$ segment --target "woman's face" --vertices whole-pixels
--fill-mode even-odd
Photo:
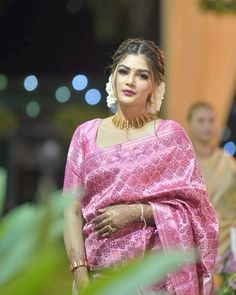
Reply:
[[[153,87],[151,72],[151,70],[148,64],[144,55],[142,54],[137,55],[133,54],[129,54],[119,63],[116,70],[114,86],[115,86],[116,93],[119,104],[128,105],[138,106],[146,109],[146,102],[149,95],[152,91]]]
[[[217,135],[216,116],[215,112],[212,109],[204,107],[200,107],[194,111],[190,120],[190,127],[191,135],[196,139],[199,141],[207,143],[208,142],[210,142],[215,139]]]

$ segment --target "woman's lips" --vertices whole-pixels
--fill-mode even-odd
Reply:
[[[136,93],[130,90],[123,90],[122,92],[127,96],[132,96]]]

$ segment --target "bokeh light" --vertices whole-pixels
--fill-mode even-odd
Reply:
[[[72,85],[74,89],[80,91],[86,88],[88,84],[88,80],[86,76],[84,75],[77,75],[73,78],[72,83]]]
[[[26,106],[26,112],[29,117],[34,118],[38,116],[40,112],[40,107],[39,103],[35,101],[33,101],[29,102]]]
[[[7,86],[8,80],[6,76],[7,75],[1,74],[0,77],[0,90],[4,90]]]
[[[55,96],[58,102],[63,103],[64,103],[69,100],[69,99],[71,95],[69,88],[65,86],[62,86],[58,88],[55,93]]]
[[[101,95],[100,91],[94,88],[89,90],[88,90],[85,95],[85,100],[87,103],[87,104],[91,105],[95,105],[99,103],[101,99]]]
[[[233,156],[235,154],[236,150],[236,146],[234,142],[230,141],[226,143],[223,148],[225,154],[229,156]]]
[[[36,76],[34,75],[30,75],[26,77],[24,81],[24,86],[27,91],[32,91],[36,89],[38,85],[38,80]]]

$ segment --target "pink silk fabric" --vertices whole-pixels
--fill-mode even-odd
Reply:
[[[191,143],[182,127],[172,120],[162,120],[156,128],[156,133],[143,138],[102,149],[96,145],[96,135],[101,119],[94,119],[79,126],[73,135],[69,149],[65,173],[64,191],[75,191],[83,187],[84,195],[81,200],[82,212],[86,222],[84,229],[86,256],[91,269],[101,269],[109,267],[114,267],[118,264],[144,254],[148,250],[156,250],[161,249],[168,253],[170,248],[180,248],[184,251],[190,247],[197,247],[201,261],[197,264],[190,263],[177,272],[170,274],[164,283],[151,286],[151,290],[155,291],[164,290],[170,294],[184,295],[213,294],[212,275],[216,259],[218,235],[218,225],[214,209],[209,202],[204,182]],[[129,204],[138,203],[150,203],[156,224],[148,225],[144,230],[142,222],[134,223],[107,238],[99,238],[93,233],[90,221],[99,214],[98,209],[117,204]]]

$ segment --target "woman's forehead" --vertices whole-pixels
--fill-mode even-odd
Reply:
[[[145,55],[141,54],[128,54],[118,63],[118,67],[123,65],[131,69],[135,69],[133,70],[139,69],[137,70],[141,69],[150,71],[151,70],[146,58]]]
[[[202,117],[206,118],[204,117],[212,117],[212,118],[214,117],[215,119],[216,114],[214,110],[210,108],[206,107],[200,107],[196,109],[195,109],[192,114],[192,116],[196,118]]]

